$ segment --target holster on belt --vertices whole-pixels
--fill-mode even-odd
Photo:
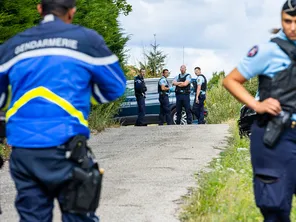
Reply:
[[[279,139],[285,128],[287,128],[291,121],[290,118],[291,118],[291,114],[290,112],[282,111],[280,114],[280,115],[272,117],[267,123],[265,130],[264,136],[263,137],[263,141],[266,146],[272,149]]]
[[[87,145],[87,141],[86,137],[81,135],[77,135],[71,139],[65,144],[66,154],[66,158],[67,158],[77,163],[77,167],[74,167],[72,173],[68,182],[65,186],[62,192],[64,201],[61,203],[61,207],[64,212],[68,212],[81,214],[85,214],[95,212],[99,204],[103,174],[103,170],[99,168],[98,164],[91,150]]]

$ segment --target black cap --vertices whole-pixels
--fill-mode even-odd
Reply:
[[[41,0],[41,4],[44,5],[52,5],[59,6],[67,8],[74,8],[76,3],[76,0]]]
[[[282,10],[284,12],[292,16],[296,16],[296,0],[287,0],[284,4]]]

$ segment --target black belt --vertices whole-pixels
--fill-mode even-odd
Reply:
[[[159,96],[168,96],[168,94],[164,93],[159,93]]]

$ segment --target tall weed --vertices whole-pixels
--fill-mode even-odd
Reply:
[[[243,105],[235,99],[222,85],[223,77],[221,75],[216,85],[211,88],[207,93],[206,106],[208,110],[207,123],[212,124],[218,124],[232,119],[236,119],[239,117],[240,109]],[[256,94],[258,86],[258,82],[257,78],[250,80],[244,84],[247,90],[254,96]]]
[[[94,106],[92,108],[89,118],[89,126],[92,131],[101,131],[105,128],[110,126],[116,124],[115,120],[112,118],[118,113],[121,102],[122,104],[123,98],[120,98],[120,99],[114,102],[106,104],[102,104]]]

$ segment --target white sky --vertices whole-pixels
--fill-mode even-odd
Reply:
[[[209,78],[213,72],[224,70],[227,74],[233,69],[243,56],[255,45],[268,41],[270,34],[270,29],[280,27],[280,14],[281,8],[285,0],[175,0],[127,0],[133,7],[133,11],[127,16],[121,16],[119,20],[125,33],[132,36],[127,45],[129,57],[129,64],[138,66],[138,62],[143,60],[143,46],[148,50],[150,45],[154,40],[154,33],[161,50],[168,55],[166,62],[168,68],[171,72],[171,76],[176,76],[179,72],[179,68],[183,62],[183,45],[184,51],[185,64],[189,73],[193,74],[194,67],[198,66],[202,68],[202,72]]]

